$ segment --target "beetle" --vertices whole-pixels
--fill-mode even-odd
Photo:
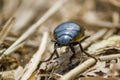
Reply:
[[[76,23],[71,21],[66,21],[68,22],[64,22],[56,27],[53,33],[54,39],[53,41],[55,42],[54,45],[54,52],[52,53],[56,54],[56,57],[59,58],[59,55],[57,49],[58,48],[65,46],[69,46],[71,50],[73,53],[73,54],[70,59],[70,63],[73,56],[74,56],[75,52],[74,46],[77,45],[79,45],[80,48],[82,52],[83,52],[90,57],[94,58],[96,61],[96,58],[89,54],[85,51],[84,50],[81,44],[81,42],[85,40],[85,39],[89,37],[87,35],[85,38],[85,34],[83,33],[85,33],[85,29]],[[50,60],[52,58],[53,54],[52,54],[50,58],[47,60],[46,61]]]

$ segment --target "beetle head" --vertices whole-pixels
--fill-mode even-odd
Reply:
[[[59,46],[67,46],[71,41],[72,40],[70,36],[66,35],[62,36],[61,37],[57,39],[57,42]]]

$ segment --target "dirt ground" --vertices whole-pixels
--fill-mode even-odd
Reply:
[[[0,80],[120,80],[120,0],[0,0]],[[75,50],[75,55],[71,58],[73,54],[69,46],[63,46],[57,49],[58,53],[60,57],[56,59],[56,55],[54,53],[54,46],[55,42],[52,40],[55,40],[53,32],[56,27],[60,24],[67,21],[71,21],[76,23],[80,25],[80,27],[85,28],[85,36],[91,36],[81,42],[81,44],[85,52],[89,53],[93,58],[83,53],[80,49],[78,45],[74,46]]]

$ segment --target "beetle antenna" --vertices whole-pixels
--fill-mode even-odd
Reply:
[[[85,40],[91,36],[85,36],[82,40],[81,39],[79,43],[83,42]]]
[[[46,60],[45,61],[41,61],[41,62],[45,62],[50,61],[50,58],[51,60],[54,55],[55,54],[56,54],[56,58],[59,58],[59,53],[58,55],[57,49],[58,47],[56,42],[54,45],[54,50],[50,57]]]
[[[57,42],[57,41],[52,39],[51,42]]]

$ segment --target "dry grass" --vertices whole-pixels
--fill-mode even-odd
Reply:
[[[119,65],[120,67],[120,38],[119,34],[120,28],[120,1],[118,0],[61,0],[28,0],[0,0],[0,38],[0,79],[7,80],[97,80],[99,76],[99,80],[120,80],[119,70],[120,71]],[[81,53],[78,46],[75,47],[76,53],[72,60],[73,65],[72,67],[68,66],[69,60],[72,54],[70,50],[63,47],[61,49],[57,49],[60,55],[60,58],[54,59],[55,55],[50,61],[44,62],[40,62],[47,59],[52,55],[54,48],[54,42],[50,41],[54,38],[52,33],[55,28],[61,23],[66,21],[72,21],[77,23],[86,28],[85,34],[86,36],[91,35],[88,39],[82,42],[83,48],[89,53],[99,59],[95,65],[95,60],[90,58],[85,55]]]

